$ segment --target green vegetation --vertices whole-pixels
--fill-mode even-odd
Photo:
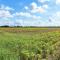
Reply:
[[[60,33],[59,29],[55,28],[57,29],[40,28],[0,28],[0,60],[60,60]]]

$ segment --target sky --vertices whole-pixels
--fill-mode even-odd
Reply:
[[[17,26],[17,25],[22,26],[60,26],[60,0],[0,0],[0,27],[2,25]]]

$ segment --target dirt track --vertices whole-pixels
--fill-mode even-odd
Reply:
[[[23,32],[26,33],[31,32],[29,33],[34,32],[50,32],[59,31],[60,33],[60,28],[42,28],[44,29],[40,28],[33,29],[31,28],[29,29],[25,28],[27,29],[21,28],[23,29],[19,28],[0,28],[0,31],[10,32],[15,33],[19,33]]]

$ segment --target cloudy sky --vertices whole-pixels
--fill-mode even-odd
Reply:
[[[60,0],[0,0],[0,25],[7,25],[12,26],[16,25],[29,26],[60,26]]]

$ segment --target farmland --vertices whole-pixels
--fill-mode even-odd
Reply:
[[[28,28],[0,28],[0,60],[60,60],[60,28],[30,28],[26,27]]]

